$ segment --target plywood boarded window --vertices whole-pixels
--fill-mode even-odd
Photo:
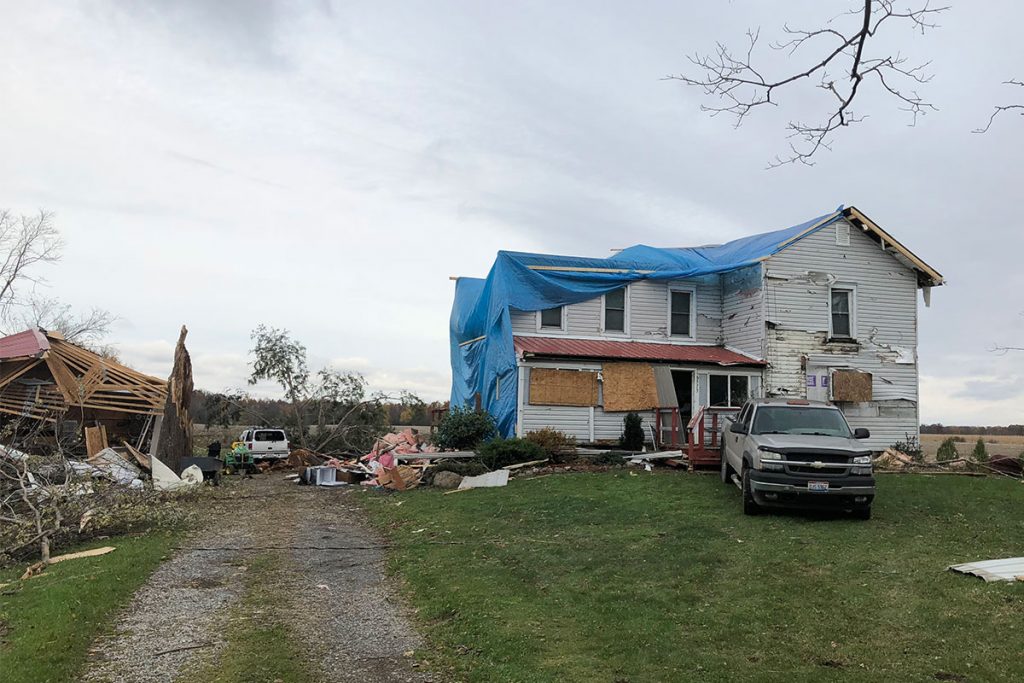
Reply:
[[[563,370],[543,368],[530,368],[529,403],[535,405],[593,406],[598,404],[598,390],[597,373],[590,371]]]
[[[617,412],[650,410],[658,406],[658,394],[653,367],[648,363],[605,363],[602,370],[604,410],[610,412]]]
[[[837,370],[832,373],[832,400],[843,402],[864,402],[872,400],[872,373],[846,370]]]

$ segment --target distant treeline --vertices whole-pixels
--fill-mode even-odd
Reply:
[[[223,395],[196,389],[193,393],[190,413],[194,422],[200,424],[221,424],[226,423],[259,426],[282,426],[289,422],[289,402],[282,400],[235,396],[227,397]],[[403,426],[408,425],[425,426],[431,424],[431,409],[447,406],[447,402],[437,402],[427,403],[415,400],[410,400],[405,402],[386,402],[382,404],[391,425]],[[230,411],[225,404],[226,399],[231,401]]]
[[[922,434],[952,434],[975,435],[1016,436],[1024,435],[1024,425],[1014,424],[1006,426],[967,426],[945,425],[938,423],[933,424],[922,425],[920,430]]]

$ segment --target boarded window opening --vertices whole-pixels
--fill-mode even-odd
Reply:
[[[659,398],[654,369],[650,364],[625,362],[623,363],[605,363],[602,368],[603,384],[603,407],[606,412],[650,410],[658,406]]]
[[[598,404],[598,385],[596,372],[588,371],[563,370],[543,368],[531,368],[529,383],[529,404],[534,405],[592,406]]]
[[[872,400],[872,382],[873,378],[871,373],[847,370],[837,370],[832,373],[832,400],[842,402],[866,402]]]

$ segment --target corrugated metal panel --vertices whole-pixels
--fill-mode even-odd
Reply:
[[[675,390],[674,382],[671,367],[658,365],[653,367],[655,378],[655,382],[658,395],[658,407],[678,407],[678,399]]]
[[[598,340],[586,340],[567,338],[516,336],[514,340],[516,351],[520,354],[581,358],[596,358],[688,362],[724,365],[763,365],[763,363],[719,346],[680,345]]]
[[[1015,581],[1024,579],[1024,557],[1017,557],[960,564],[947,567],[951,570],[980,577],[987,582],[998,581]]]
[[[0,359],[13,358],[31,356],[36,356],[49,349],[50,345],[45,335],[37,329],[29,329],[15,334],[0,338]]]

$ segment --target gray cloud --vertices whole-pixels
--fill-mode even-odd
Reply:
[[[1018,377],[994,380],[970,380],[965,382],[963,389],[954,395],[958,397],[974,399],[985,401],[1006,401],[1019,398],[1024,394],[1024,382]]]
[[[699,5],[663,2],[635,4],[524,3],[222,2],[131,3],[119,1],[82,6],[21,3],[5,8],[6,39],[0,45],[0,95],[4,105],[0,204],[19,210],[54,209],[68,244],[64,261],[48,273],[53,294],[79,307],[101,305],[123,317],[114,334],[128,358],[165,373],[168,347],[182,321],[189,323],[198,379],[211,389],[244,385],[248,332],[259,322],[290,328],[319,362],[354,358],[380,386],[416,385],[426,398],[443,398],[447,382],[447,322],[452,290],[448,275],[484,275],[498,248],[598,255],[635,243],[676,246],[711,243],[796,223],[845,203],[857,205],[946,275],[950,285],[933,292],[933,307],[919,309],[923,420],[1021,421],[1003,378],[1024,377],[1024,354],[992,355],[994,343],[1024,345],[1024,272],[1017,262],[1024,243],[1017,208],[1024,128],[1011,116],[983,136],[970,133],[1007,94],[1000,81],[1020,76],[1024,47],[1015,34],[1023,9],[1008,0],[956,6],[929,35],[893,34],[902,52],[933,63],[934,80],[923,88],[940,109],[911,128],[891,100],[869,94],[860,105],[868,119],[844,132],[814,166],[763,171],[766,161],[785,147],[784,123],[819,102],[813,86],[784,94],[778,107],[752,118],[739,129],[699,112],[700,94],[661,77],[686,68],[686,54],[712,49],[717,38],[737,44],[747,26],[762,26],[766,44],[784,21],[801,24],[833,10],[808,0],[777,6],[745,1]],[[766,50],[772,74],[792,66]]]

